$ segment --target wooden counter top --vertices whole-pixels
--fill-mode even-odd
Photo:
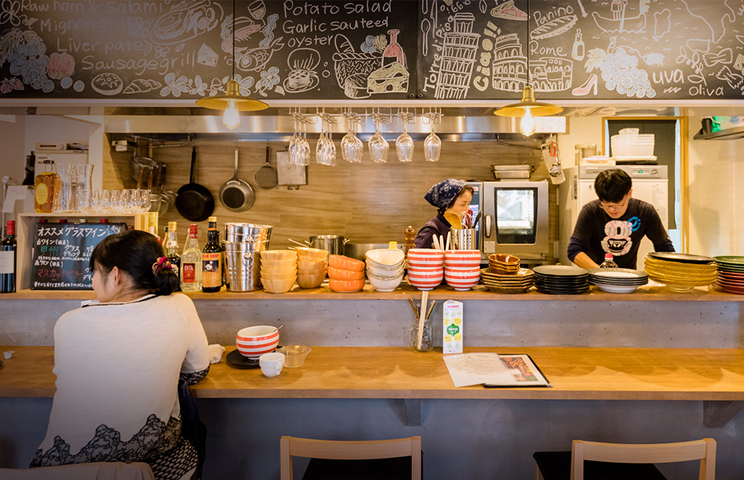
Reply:
[[[472,348],[465,351],[488,351],[511,354],[528,353],[552,383],[553,388],[512,388],[490,389],[479,387],[454,388],[439,349],[429,353],[420,353],[406,347],[314,347],[304,365],[297,368],[285,368],[278,377],[265,378],[259,369],[241,370],[230,367],[224,361],[213,365],[207,378],[193,387],[196,396],[203,398],[379,398],[408,399],[554,399],[577,400],[671,400],[744,401],[744,349],[645,349],[623,348],[565,348],[545,347],[523,348]],[[13,358],[5,360],[0,372],[0,397],[49,397],[54,395],[53,347],[0,347],[0,351],[15,350]]]
[[[488,291],[481,284],[467,292],[459,292],[448,286],[443,285],[429,292],[429,299],[441,300],[454,299],[464,301],[478,300],[493,301],[619,301],[671,301],[740,302],[744,301],[744,295],[731,294],[719,291],[711,287],[698,287],[687,293],[675,293],[663,286],[644,286],[629,294],[616,294],[603,292],[593,285],[587,293],[576,295],[553,295],[537,292],[534,288],[526,293],[516,294],[501,294]],[[250,292],[228,292],[224,287],[219,293],[188,293],[193,300],[350,300],[358,301],[371,300],[404,300],[408,298],[420,298],[422,292],[404,283],[393,292],[378,292],[368,283],[361,292],[349,293],[337,293],[330,290],[327,285],[312,289],[302,289],[295,285],[291,291],[283,294],[271,294],[262,290]],[[49,291],[25,289],[16,293],[0,295],[0,299],[17,300],[84,300],[97,298],[92,290],[79,290]]]

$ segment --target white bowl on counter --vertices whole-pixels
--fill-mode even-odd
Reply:
[[[400,284],[403,278],[403,272],[399,276],[393,279],[382,279],[372,275],[368,275],[369,282],[377,291],[382,292],[390,292],[395,290]]]

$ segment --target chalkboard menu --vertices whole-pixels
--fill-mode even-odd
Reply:
[[[426,98],[449,99],[511,98],[517,102],[527,81],[527,64],[531,83],[538,99],[627,100],[663,99],[743,99],[744,92],[744,3],[721,0],[605,0],[533,0],[529,3],[525,0],[421,0],[420,42],[423,59],[419,66],[419,89]]]
[[[233,67],[233,35],[235,40],[235,74],[242,94],[258,98],[372,98],[405,98],[416,93],[417,2],[410,0],[237,0],[233,33],[233,3],[227,0],[3,0],[0,4],[0,97],[157,99],[202,98],[224,93]]]
[[[38,223],[36,227],[36,234],[33,252],[33,261],[31,289],[42,290],[51,290],[92,289],[92,281],[93,273],[89,269],[89,261],[94,248],[107,236],[126,230],[126,224],[44,224]]]
[[[242,94],[262,99],[392,99],[421,98],[441,100],[517,99],[529,77],[539,99],[624,100],[669,99],[743,99],[744,93],[744,7],[741,0],[531,0],[433,0],[237,0],[234,27],[231,0],[1,0],[0,5],[0,98],[197,99],[224,93],[233,67],[232,45],[235,39],[235,73]]]

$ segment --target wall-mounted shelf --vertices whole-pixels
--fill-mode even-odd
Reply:
[[[714,132],[707,134],[703,134],[701,130],[694,135],[693,139],[698,140],[733,140],[741,138],[744,138],[744,126],[742,127],[730,128]]]

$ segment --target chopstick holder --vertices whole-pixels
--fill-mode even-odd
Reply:
[[[421,350],[422,346],[423,336],[423,332],[426,316],[426,306],[428,302],[428,291],[423,291],[422,296],[421,306],[419,314],[418,338],[417,341],[417,349]]]

